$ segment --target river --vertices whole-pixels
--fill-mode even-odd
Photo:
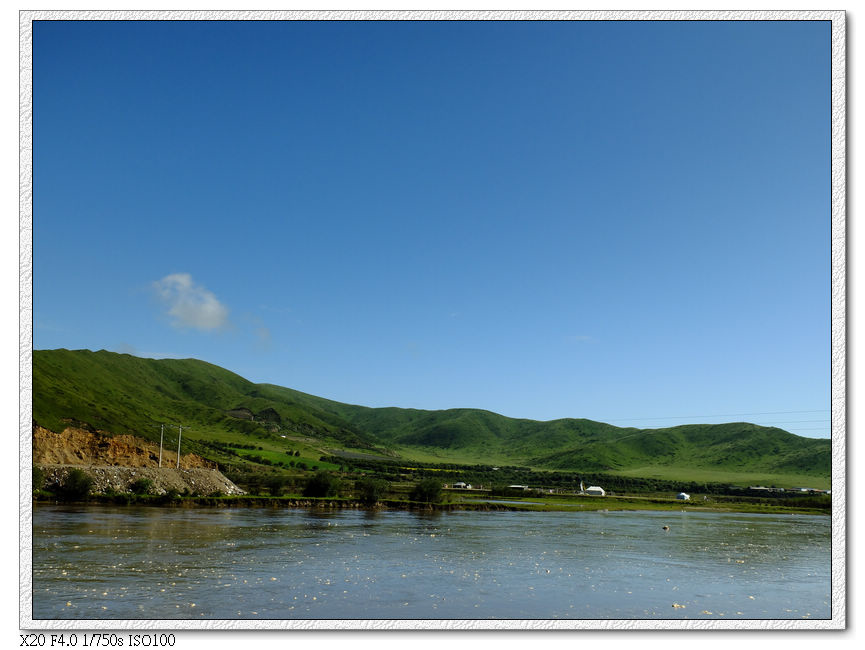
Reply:
[[[114,507],[36,505],[33,515],[33,619],[734,619],[824,619],[830,617],[831,537],[829,516],[680,512],[491,512],[317,511],[289,509]]]

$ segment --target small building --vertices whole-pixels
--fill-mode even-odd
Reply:
[[[686,501],[686,500],[690,500],[690,495],[686,493],[682,492],[677,495],[676,499]]]
[[[530,488],[526,485],[510,485],[509,484],[508,489],[528,490]]]
[[[452,487],[455,489],[467,489],[468,487],[466,483],[464,482],[455,482]]]
[[[598,486],[590,486],[585,490],[586,494],[594,496],[605,496],[605,492],[604,489]]]

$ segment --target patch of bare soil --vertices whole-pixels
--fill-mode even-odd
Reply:
[[[152,494],[164,494],[170,490],[206,496],[218,492],[228,495],[245,493],[219,472],[215,463],[194,454],[181,454],[179,468],[177,468],[177,453],[163,448],[162,467],[159,467],[159,448],[157,444],[131,435],[111,435],[106,432],[93,432],[69,426],[59,434],[33,423],[33,462],[44,471],[46,488],[62,484],[71,469],[80,468],[95,480],[92,491],[96,493],[128,492],[131,484],[142,477],[153,482]]]
[[[131,435],[111,435],[106,432],[92,432],[77,428],[69,427],[59,434],[34,424],[33,431],[33,464],[58,465],[109,465],[131,467],[159,467],[159,445]],[[181,454],[180,465],[181,469],[202,468],[216,469],[216,464],[194,454]],[[162,458],[162,468],[177,466],[177,453],[163,447]]]

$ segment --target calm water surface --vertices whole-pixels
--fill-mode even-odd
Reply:
[[[830,518],[825,516],[652,512],[465,512],[435,513],[238,509],[40,506],[33,508],[33,615],[34,619],[579,619],[773,619],[830,617]]]

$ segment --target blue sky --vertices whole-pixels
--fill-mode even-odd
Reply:
[[[223,366],[253,381],[274,383],[354,404],[424,408],[476,407],[525,418],[587,417],[630,427],[745,420],[828,438],[830,398],[830,28],[827,22],[77,22],[37,23],[34,29],[34,347],[107,349],[152,357],[195,357]]]

